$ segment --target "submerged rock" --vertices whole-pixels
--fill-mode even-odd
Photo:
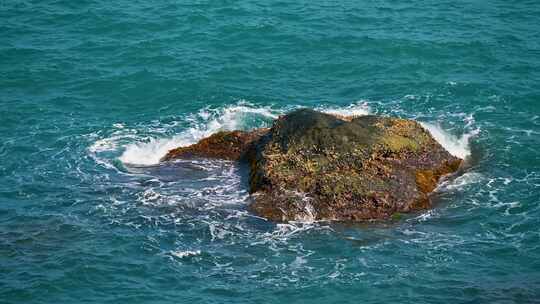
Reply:
[[[442,176],[456,171],[463,161],[451,155],[416,121],[379,116],[339,117],[307,109],[300,109],[276,119],[271,129],[261,129],[250,132],[237,131],[229,132],[220,132],[202,140],[198,144],[170,151],[165,159],[192,157],[209,157],[248,161],[250,168],[250,190],[255,201],[250,205],[250,210],[263,217],[278,221],[305,220],[322,220],[353,221],[390,218],[393,214],[428,208],[431,204],[428,194],[433,191]]]

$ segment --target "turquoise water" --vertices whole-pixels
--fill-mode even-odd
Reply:
[[[7,1],[0,4],[0,303],[518,303],[540,302],[540,4],[536,1],[292,1],[270,2],[244,1]],[[419,119],[454,154],[468,158],[470,166],[463,175],[438,187],[433,210],[412,214],[397,222],[350,225],[306,222],[283,224],[270,223],[247,212],[246,169],[227,162],[204,161],[157,165],[157,161],[170,148],[191,143],[219,129],[246,129],[269,125],[276,116],[302,106],[346,114],[372,113]]]

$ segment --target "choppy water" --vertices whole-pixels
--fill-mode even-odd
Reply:
[[[513,303],[540,302],[540,4],[535,1],[396,1],[343,2],[309,1],[262,3],[251,1],[116,1],[2,1],[0,5],[0,303]],[[303,105],[338,113],[395,115],[420,120],[454,155],[467,156],[472,166],[460,177],[439,187],[434,210],[410,215],[400,222],[348,225],[320,223],[274,224],[247,213],[246,168],[222,161],[180,162],[162,167],[156,162],[170,148],[191,143],[219,129],[247,129],[269,125],[276,116]]]

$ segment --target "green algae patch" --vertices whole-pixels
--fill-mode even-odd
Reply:
[[[399,212],[395,212],[397,213],[392,214],[391,219],[394,221],[399,221],[403,219],[404,217],[405,216],[401,213]]]

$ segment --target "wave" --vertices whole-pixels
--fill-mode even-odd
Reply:
[[[333,114],[341,116],[362,116],[370,114],[370,109],[367,101],[362,100],[347,106],[343,107],[319,107],[315,109],[329,114]]]
[[[129,144],[123,153],[119,158],[124,164],[137,165],[153,165],[159,163],[160,159],[170,150],[182,146],[191,144],[195,142],[188,134],[184,134],[168,139],[151,139],[147,142]]]
[[[160,160],[171,149],[196,143],[201,139],[221,130],[247,130],[255,128],[270,126],[276,118],[298,107],[276,108],[268,106],[259,106],[243,101],[236,104],[220,108],[205,108],[194,114],[189,115],[182,119],[184,123],[188,123],[188,127],[171,137],[161,137],[172,131],[166,127],[161,128],[159,133],[149,136],[141,136],[145,131],[130,129],[122,124],[114,124],[115,131],[107,138],[98,139],[88,150],[95,155],[105,152],[115,151],[121,154],[114,156],[125,165],[150,166],[158,164]],[[462,158],[470,157],[470,139],[478,134],[478,130],[473,130],[460,136],[452,134],[445,130],[438,123],[420,122],[441,145],[453,155]],[[320,106],[315,109],[328,113],[347,116],[359,116],[371,114],[368,101],[360,101],[343,107]],[[102,164],[106,162],[110,163],[110,159],[95,157],[96,161]],[[109,154],[104,158],[110,158]]]
[[[448,152],[454,156],[464,159],[468,158],[471,154],[470,143],[470,139],[474,137],[479,134],[479,130],[475,129],[460,136],[454,135],[445,130],[438,124],[423,122],[419,123],[427,130],[428,130],[435,140],[441,144]]]
[[[173,251],[175,250],[171,250],[170,253],[170,255],[180,259],[184,259],[182,258],[197,256],[201,254],[201,251],[199,250],[189,250],[183,251],[179,250]]]
[[[456,191],[463,190],[464,188],[474,184],[483,183],[485,178],[482,174],[475,172],[467,172],[462,175],[454,179],[449,180],[442,183],[438,186],[437,191]]]
[[[151,138],[144,142],[138,142],[127,145],[125,150],[119,158],[124,164],[137,165],[153,165],[158,164],[161,158],[170,150],[182,146],[192,145],[201,139],[219,131],[226,130],[244,130],[262,126],[267,124],[278,117],[280,113],[268,107],[256,107],[246,103],[241,104],[219,109],[211,109],[207,108],[200,111],[194,116],[188,117],[193,125],[179,134],[170,138]]]

